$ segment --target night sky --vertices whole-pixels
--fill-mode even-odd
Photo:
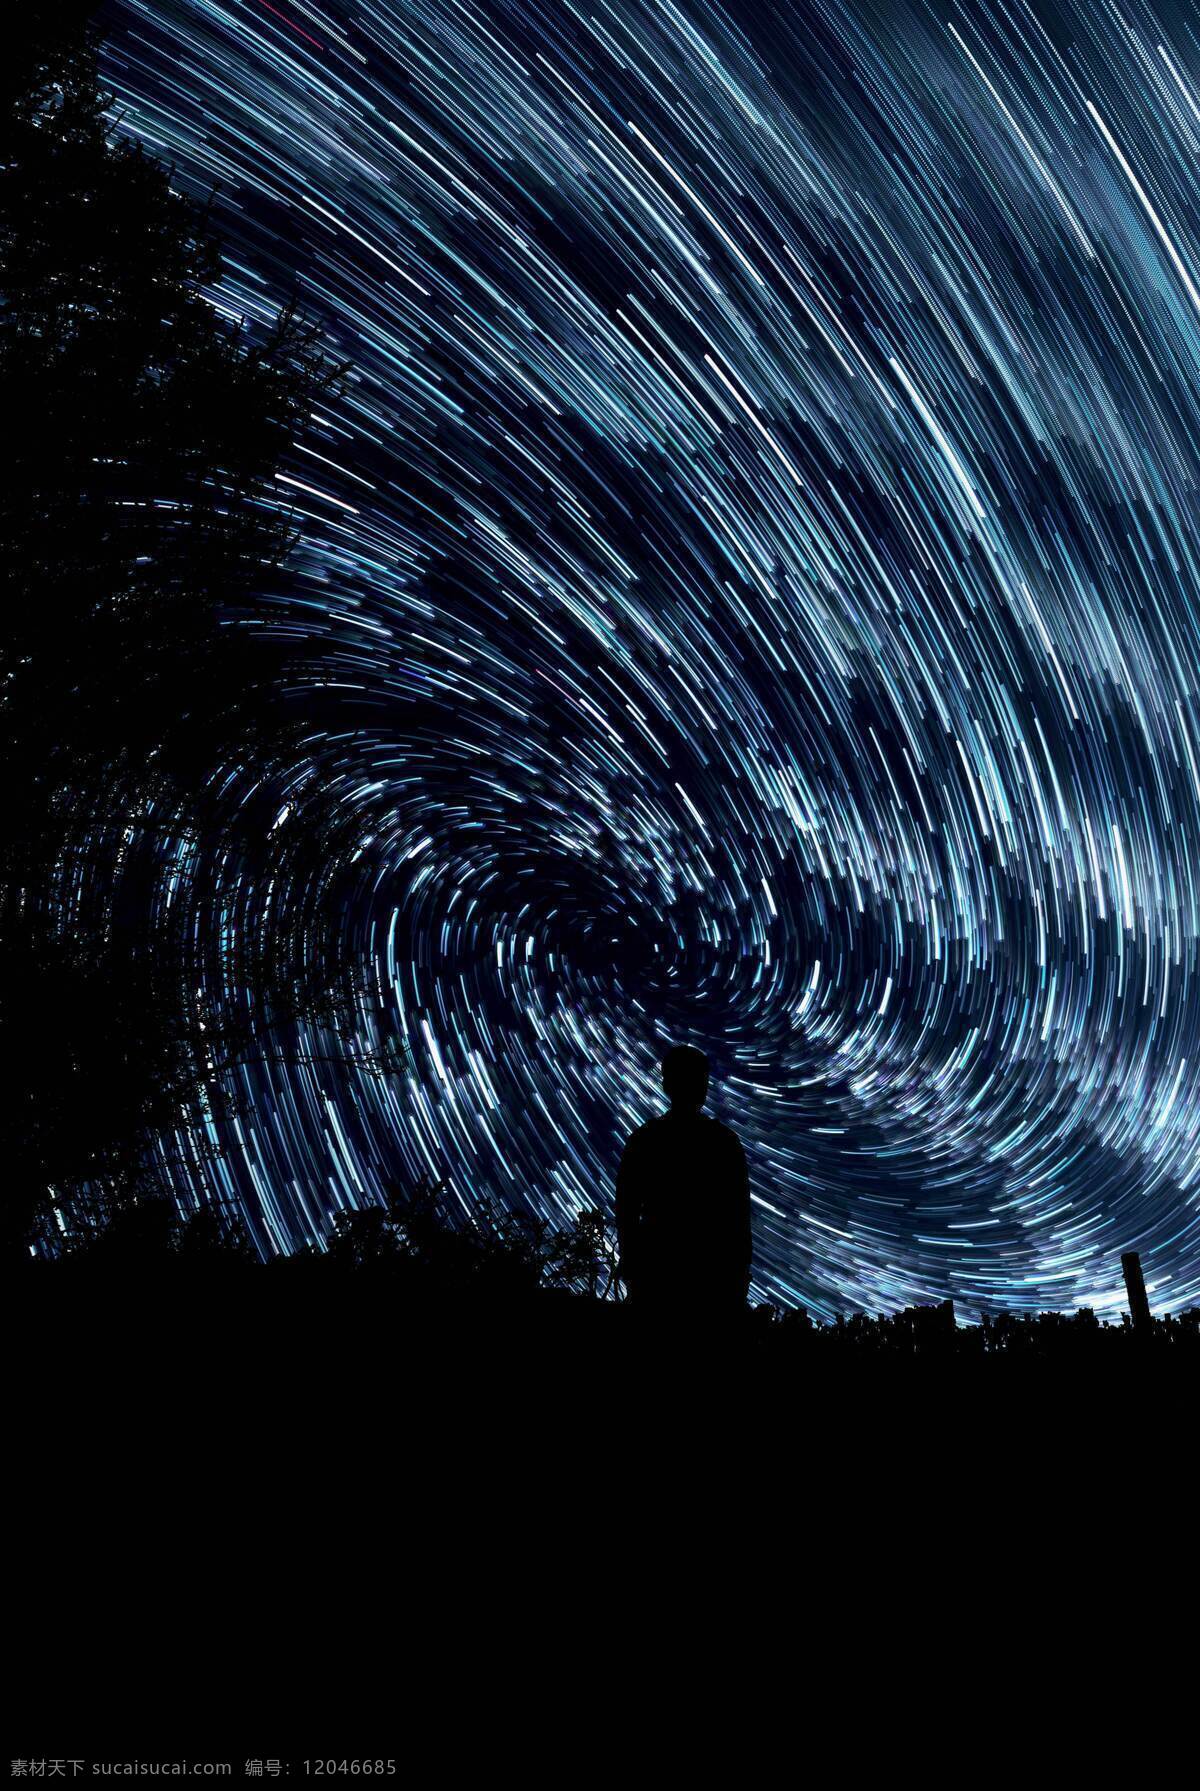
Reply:
[[[1139,1249],[1156,1311],[1184,1308],[1200,1295],[1200,24],[1192,6],[1001,4],[705,5],[658,0],[437,0],[320,7],[293,0],[112,0],[103,67],[122,124],[197,194],[215,185],[226,266],[212,302],[259,333],[293,289],[352,373],[280,469],[303,536],[286,572],[264,573],[260,627],[303,644],[319,704],[294,682],[280,700],[313,719],[295,774],[329,786],[363,835],[338,866],[344,952],[371,980],[360,1036],[239,1070],[220,1161],[172,1171],[185,1206],[201,1187],[238,1206],[266,1254],[311,1242],[397,1179],[444,1172],[464,1210],[484,1195],[556,1219],[608,1201],[623,1138],[661,1105],[656,1062],[665,1041],[700,1043],[714,1060],[713,1110],[744,1139],[756,1205],[753,1296],[828,1314],[953,1298],[961,1310],[1124,1306],[1119,1253]],[[211,926],[269,932],[291,893],[250,879]],[[408,1072],[383,1080],[356,1067],[386,1017],[409,1051]],[[180,858],[173,897],[214,913]]]

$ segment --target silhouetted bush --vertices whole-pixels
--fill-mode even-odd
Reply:
[[[615,1283],[615,1258],[602,1212],[584,1211],[570,1225],[557,1225],[533,1214],[514,1213],[493,1200],[481,1199],[453,1222],[447,1215],[448,1184],[428,1179],[410,1187],[394,1186],[386,1205],[339,1214],[327,1242],[326,1256],[332,1269],[384,1271],[430,1290],[475,1290],[493,1299],[525,1299],[542,1290],[600,1298],[609,1295]]]
[[[224,1269],[260,1266],[241,1219],[214,1206],[203,1207],[184,1218],[171,1198],[118,1188],[108,1193],[93,1192],[71,1209],[71,1226],[60,1235],[55,1260],[67,1272],[118,1276],[151,1275],[177,1266],[202,1276]]]
[[[988,1357],[1025,1361],[1040,1359],[1087,1360],[1180,1348],[1200,1352],[1200,1308],[1156,1319],[1146,1331],[1136,1331],[1127,1313],[1116,1324],[1102,1323],[1089,1307],[1068,1315],[1054,1312],[980,1314],[977,1323],[957,1323],[952,1305],[948,1301],[938,1306],[908,1309],[893,1315],[842,1315],[829,1324],[816,1324],[804,1309],[784,1312],[760,1307],[750,1319],[757,1342],[779,1355],[793,1354],[814,1359],[924,1358],[970,1360]]]

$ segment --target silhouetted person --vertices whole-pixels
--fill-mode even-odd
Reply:
[[[616,1212],[621,1274],[633,1306],[645,1312],[690,1314],[699,1319],[729,1316],[744,1308],[748,1291],[751,1253],[750,1204],[746,1160],[738,1137],[725,1125],[700,1113],[708,1091],[709,1065],[703,1052],[681,1045],[668,1050],[661,1063],[663,1087],[671,1103],[669,1111],[637,1128],[625,1147],[617,1177]]]

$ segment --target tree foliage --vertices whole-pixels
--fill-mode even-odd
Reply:
[[[8,1241],[24,1237],[35,1213],[81,1187],[130,1188],[148,1176],[151,1138],[220,1097],[220,1074],[253,1050],[265,1031],[315,1017],[335,1025],[347,992],[312,894],[327,865],[337,816],[293,799],[291,826],[272,830],[295,739],[270,698],[274,662],[258,631],[236,626],[295,539],[275,475],[319,394],[343,375],[293,308],[258,335],[230,323],[211,302],[221,263],[208,209],[174,187],[171,172],[114,131],[97,71],[97,40],[79,9],[32,6],[6,39],[0,182],[0,393],[9,426],[8,460],[0,487],[0,546],[8,582],[0,634],[0,766],[6,809],[0,840],[0,1048],[12,1067],[0,1130],[6,1165]],[[256,871],[287,883],[293,902],[268,942],[235,940],[235,967],[197,957],[197,942],[229,935],[222,894]],[[204,917],[171,900],[184,881],[212,891]]]
[[[214,626],[219,612],[245,601],[294,539],[273,478],[321,388],[337,375],[309,328],[288,308],[260,341],[229,325],[209,300],[221,264],[207,209],[173,188],[169,171],[111,131],[89,31],[64,25],[55,9],[40,9],[9,65],[0,192],[0,253],[5,301],[0,316],[0,375],[14,428],[0,514],[10,583],[0,655],[6,743],[26,757],[35,738],[46,754],[38,784],[44,792],[62,778],[75,790],[87,755],[111,777],[116,760],[135,765],[182,748],[185,727],[252,702],[257,682],[245,631]]]

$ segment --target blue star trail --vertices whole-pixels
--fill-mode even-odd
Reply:
[[[1123,1305],[1119,1252],[1140,1251],[1154,1308],[1177,1311],[1200,1294],[1200,26],[1190,6],[841,3],[733,9],[664,0],[436,0],[334,7],[289,0],[122,0],[107,13],[104,70],[120,126],[214,205],[227,256],[214,305],[258,332],[293,290],[351,371],[279,472],[303,535],[286,575],[266,574],[255,626],[298,643],[322,697],[295,771],[328,787],[364,838],[345,854],[341,946],[370,982],[359,1041],[308,1037],[309,1062],[264,1056],[230,1076],[239,1111],[210,1125],[222,1157],[172,1169],[181,1202],[203,1190],[238,1207],[268,1254],[321,1239],[339,1211],[376,1201],[394,1177],[444,1172],[463,1211],[485,1196],[557,1220],[609,1200],[620,1143],[660,1103],[655,1062],[664,1040],[696,1042],[714,1059],[714,1110],[741,1134],[752,1167],[756,1296],[826,1314],[953,1298],[962,1310]],[[232,964],[239,928],[268,933],[288,892],[248,880],[218,923]],[[384,1012],[409,1054],[394,1078],[358,1069]],[[211,914],[180,861],[172,897]],[[306,714],[302,680],[280,699]]]

